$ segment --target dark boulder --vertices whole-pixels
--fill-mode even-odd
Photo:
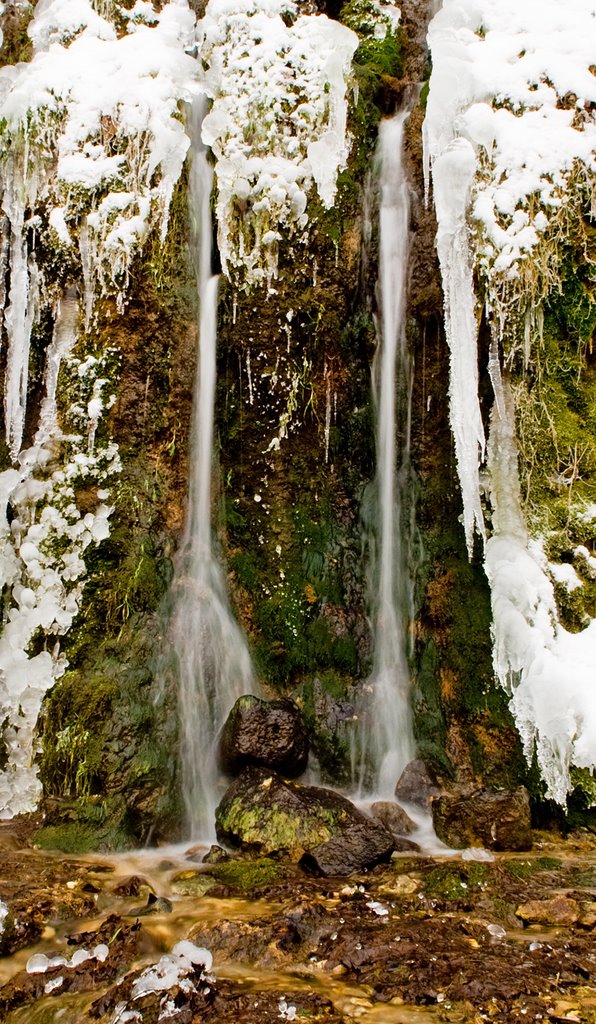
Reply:
[[[261,768],[246,768],[231,785],[216,810],[216,828],[218,839],[230,845],[253,853],[283,855],[294,861],[300,860],[310,870],[322,874],[345,874],[369,868],[389,858],[394,848],[394,838],[382,824],[359,811],[349,800],[333,791],[317,787],[308,787],[285,781],[280,777]]]
[[[307,766],[309,746],[306,726],[300,709],[289,699],[266,701],[251,695],[244,695],[237,700],[229,715],[221,735],[219,752],[222,769],[232,775],[236,775],[246,766],[261,766],[278,772],[286,777],[293,778],[301,774]]]
[[[408,763],[404,769],[396,785],[395,795],[398,800],[418,805],[424,808],[428,807],[430,799],[440,794],[440,788],[436,780],[422,759],[417,759]]]
[[[391,801],[377,801],[371,805],[370,811],[372,816],[383,823],[388,830],[395,836],[405,836],[409,835],[416,830],[416,825],[403,808],[398,804]]]
[[[459,789],[441,796],[432,802],[433,824],[438,837],[449,846],[459,848],[481,845],[489,849],[519,851],[532,849],[532,840],[529,795],[523,786],[513,791]]]

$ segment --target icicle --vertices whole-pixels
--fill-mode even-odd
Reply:
[[[248,382],[249,392],[249,404],[252,405],[254,400],[253,387],[252,377],[251,372],[251,364],[250,351],[247,351],[246,360],[246,366]]]
[[[26,412],[31,330],[36,318],[39,297],[37,269],[33,256],[28,256],[25,217],[27,198],[21,182],[22,167],[10,163],[3,199],[3,209],[10,223],[10,279],[9,302],[4,318],[7,341],[7,351],[4,401],[6,425],[6,439],[12,458],[16,459],[21,447]]]
[[[472,146],[465,139],[454,139],[433,162],[432,171],[438,226],[437,243],[445,301],[445,330],[450,353],[450,415],[463,502],[463,518],[468,554],[472,556],[475,530],[485,539],[485,529],[480,497],[479,460],[485,455],[485,439],[478,395],[478,369],[476,304],[467,220],[467,211],[472,183],[476,172],[476,159]]]
[[[331,415],[331,388],[330,377],[327,371],[327,363],[325,359],[324,370],[324,378],[326,381],[326,399],[325,422],[324,434],[325,442],[325,463],[328,463],[329,459],[329,445],[330,437]]]
[[[79,313],[79,306],[74,287],[71,286],[59,300],[52,340],[47,350],[44,382],[45,386],[45,396],[42,402],[38,428],[35,438],[35,445],[43,445],[48,439],[59,435],[56,405],[56,393],[61,361],[70,354],[77,340],[77,328]]]

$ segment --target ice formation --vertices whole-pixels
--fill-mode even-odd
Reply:
[[[204,85],[214,104],[203,125],[203,141],[212,148],[216,160],[218,239],[224,273],[248,284],[275,276],[279,241],[302,231],[307,222],[307,200],[314,183],[324,207],[333,205],[338,171],[346,164],[349,148],[347,132],[347,77],[359,39],[354,32],[324,15],[298,15],[299,5],[291,0],[210,0],[203,20],[199,24],[199,52],[207,68]]]
[[[44,694],[67,667],[59,643],[79,609],[85,572],[84,550],[109,534],[109,482],[119,468],[118,449],[108,440],[96,441],[100,420],[113,401],[107,368],[114,355],[74,358],[81,316],[73,285],[65,289],[46,277],[36,244],[38,237],[47,238],[61,264],[84,284],[84,322],[89,325],[96,295],[111,292],[123,303],[131,261],[153,229],[165,236],[172,190],[180,174],[189,142],[179,115],[179,104],[195,89],[196,63],[184,50],[191,45],[195,19],[185,0],[171,0],[158,14],[150,4],[136,3],[121,34],[105,15],[106,5],[94,5],[87,0],[40,0],[29,28],[35,54],[30,62],[0,69],[0,158],[2,181],[0,228],[1,327],[6,348],[5,405],[6,439],[14,466],[0,475],[0,581],[5,590],[5,620],[0,645],[0,723],[9,765],[0,776],[0,813],[7,817],[34,807],[40,790],[34,765],[36,723]],[[53,339],[47,350],[43,398],[33,443],[23,451],[31,336],[43,308],[51,310],[55,323]],[[59,367],[68,366],[72,400],[59,426],[56,402]],[[98,487],[97,509],[81,513],[75,495],[80,484]]]
[[[0,644],[0,718],[8,765],[0,775],[0,816],[7,817],[34,808],[41,791],[33,761],[35,750],[35,729],[44,694],[67,668],[61,652],[59,638],[66,633],[79,609],[85,572],[84,551],[108,536],[111,506],[106,503],[110,492],[105,488],[119,467],[117,446],[109,442],[95,445],[94,434],[99,417],[112,401],[99,359],[88,359],[83,363],[71,354],[77,338],[78,304],[73,294],[66,294],[60,304],[46,363],[45,394],[33,445],[18,455],[17,466],[0,473],[0,582],[9,592]],[[58,426],[55,399],[60,362],[68,363],[74,385],[72,392],[75,399],[64,417],[72,432],[65,436]],[[76,501],[76,487],[98,485],[98,505],[94,512],[81,513]],[[90,394],[101,403],[90,410]]]
[[[96,291],[116,293],[121,303],[128,284],[129,264],[154,226],[165,236],[173,187],[178,180],[189,144],[179,116],[179,101],[191,96],[197,63],[184,51],[191,44],[195,18],[185,0],[173,0],[152,17],[145,17],[138,3],[130,14],[127,31],[119,37],[113,24],[95,10],[90,0],[41,0],[28,30],[35,50],[31,62],[0,69],[0,162],[4,184],[2,199],[3,235],[7,239],[11,281],[4,322],[8,350],[5,401],[7,442],[15,458],[21,445],[26,404],[30,337],[45,283],[39,274],[33,247],[26,244],[29,233],[47,233],[66,264],[77,258],[82,264],[86,291],[85,314],[89,324]]]
[[[564,630],[558,620],[552,580],[564,571],[548,563],[537,540],[528,538],[520,500],[512,398],[499,368],[499,342],[506,350],[525,315],[524,355],[529,358],[532,342],[532,308],[557,272],[556,249],[566,218],[589,190],[594,173],[596,80],[592,68],[596,42],[596,5],[593,0],[573,0],[563,6],[555,0],[446,0],[428,29],[433,66],[424,132],[427,179],[431,169],[438,224],[437,242],[444,285],[446,330],[451,354],[450,383],[451,419],[464,504],[464,523],[468,548],[472,550],[474,530],[484,537],[479,467],[485,449],[478,397],[477,339],[480,311],[474,281],[480,279],[494,342],[489,366],[495,393],[488,462],[493,532],[486,544],[485,565],[491,588],[494,623],[494,659],[497,676],[511,694],[511,706],[530,761],[535,750],[549,797],[563,804],[571,787],[569,766],[596,767],[596,705],[593,667],[596,662],[596,622],[574,635]],[[577,585],[569,571],[565,571],[566,586]]]

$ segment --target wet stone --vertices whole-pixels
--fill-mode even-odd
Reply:
[[[285,781],[278,776],[259,768],[246,768],[229,788],[216,811],[216,827],[218,838],[247,852],[266,854],[282,854],[302,864],[307,870],[324,875],[340,875],[367,869],[389,858],[394,848],[394,837],[381,823],[363,814],[348,800],[334,791],[318,787],[307,787]]]
[[[481,846],[493,850],[526,851],[532,848],[532,839],[529,796],[524,786],[513,791],[456,789],[437,798],[432,801],[433,824],[438,837],[445,843],[454,848]]]
[[[556,896],[551,899],[530,901],[518,907],[515,914],[527,923],[536,923],[555,926],[569,926],[578,921],[580,914],[579,904],[573,899],[563,896]]]
[[[113,891],[115,895],[123,897],[139,896],[143,887],[151,891],[152,887],[146,879],[138,875],[131,875],[114,887]]]
[[[395,796],[400,801],[414,804],[427,809],[430,799],[440,794],[440,788],[436,780],[422,759],[415,759],[406,765],[396,785]]]
[[[394,836],[409,836],[416,828],[416,824],[399,804],[389,801],[377,801],[371,805],[370,811],[372,816],[384,824]]]
[[[250,695],[245,695],[237,700],[224,726],[220,742],[220,760],[223,770],[232,775],[236,775],[246,766],[261,766],[275,771],[288,778],[294,778],[300,775],[307,766],[309,745],[307,730],[301,711],[294,702],[289,699],[266,701]]]
[[[224,862],[230,859],[229,854],[221,847],[215,844],[210,847],[208,852],[202,857],[202,863],[212,865]]]

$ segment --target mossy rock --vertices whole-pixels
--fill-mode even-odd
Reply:
[[[286,875],[286,868],[267,857],[248,861],[236,859],[224,862],[211,868],[210,873],[222,884],[245,895],[252,895],[281,881]]]
[[[317,787],[308,787],[288,782],[260,768],[248,768],[233,782],[216,811],[216,831],[219,839],[246,852],[286,858],[294,862],[300,860],[307,870],[326,875],[342,875],[369,868],[389,857],[395,845],[393,837],[380,823],[360,812],[350,801],[333,791]],[[225,863],[221,868],[225,871],[229,869]]]

